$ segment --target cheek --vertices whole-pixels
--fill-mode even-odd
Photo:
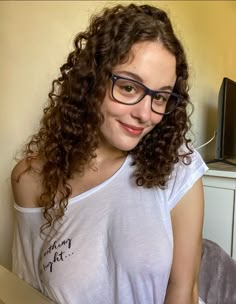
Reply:
[[[157,114],[156,116],[154,113],[154,115],[151,119],[152,124],[151,125],[149,129],[146,129],[146,131],[144,135],[145,135],[151,132],[156,126],[157,125],[160,123],[163,118],[163,116]]]
[[[104,115],[108,114],[112,114],[114,112],[114,108],[115,102],[113,101],[111,96],[109,90],[107,90],[105,97],[101,106],[101,111]]]
[[[118,116],[122,116],[128,113],[129,111],[129,107],[126,105],[121,104],[116,102],[108,95],[109,96],[106,96],[101,106],[101,111],[104,116],[110,116],[114,117]]]
[[[160,123],[163,118],[163,115],[161,115],[153,113],[152,116],[151,120],[152,120],[153,125],[156,125]]]

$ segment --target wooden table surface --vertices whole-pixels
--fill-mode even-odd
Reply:
[[[41,293],[22,280],[16,275],[0,265],[0,304],[52,304],[53,302],[51,301]]]

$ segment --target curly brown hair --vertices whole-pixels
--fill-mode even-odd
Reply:
[[[67,182],[74,172],[83,173],[85,165],[95,158],[98,145],[100,127],[103,122],[103,117],[100,110],[101,104],[104,98],[111,71],[117,65],[125,62],[129,57],[131,48],[135,43],[143,41],[161,41],[167,50],[171,52],[176,58],[176,72],[177,78],[174,91],[184,97],[174,112],[166,116],[162,120],[150,133],[146,135],[134,149],[128,153],[132,155],[134,162],[134,175],[138,186],[151,187],[164,187],[175,163],[182,159],[188,159],[188,155],[192,152],[188,145],[187,133],[190,127],[190,122],[186,107],[190,102],[188,92],[188,67],[185,54],[182,45],[174,33],[170,20],[164,11],[153,6],[129,4],[130,5],[120,5],[110,8],[105,8],[101,13],[91,17],[90,24],[86,30],[76,35],[74,42],[74,49],[69,55],[66,62],[60,67],[61,76],[52,82],[52,91],[49,94],[49,104],[44,110],[40,128],[37,134],[33,135],[26,147],[26,156],[29,161],[36,157],[43,160],[42,174],[44,191],[40,198],[40,206],[44,207],[44,216],[47,222],[43,228],[50,227],[54,222],[63,216],[71,193],[71,189]],[[183,158],[179,153],[179,147],[185,143],[188,149]],[[60,187],[61,200],[57,203],[55,198]]]

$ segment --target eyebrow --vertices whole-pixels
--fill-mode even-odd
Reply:
[[[123,74],[127,75],[127,76],[132,78],[131,81],[132,79],[137,81],[143,84],[144,85],[145,85],[143,80],[138,74],[128,71],[118,71],[113,73],[117,74],[116,73],[121,76],[120,73]],[[173,88],[174,87],[167,85],[169,86],[164,86],[158,89],[158,91],[161,90],[171,90],[172,92]]]

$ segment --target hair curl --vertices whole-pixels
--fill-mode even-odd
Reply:
[[[67,182],[74,172],[83,173],[85,165],[95,158],[98,145],[99,132],[103,119],[100,109],[105,93],[110,73],[115,66],[128,60],[131,48],[136,43],[142,41],[161,41],[167,50],[171,52],[176,58],[176,70],[177,78],[174,91],[183,96],[183,100],[174,112],[164,117],[160,123],[148,134],[142,140],[130,153],[134,160],[135,169],[134,173],[137,185],[148,187],[164,187],[175,163],[180,160],[179,147],[185,143],[188,149],[184,156],[185,160],[192,151],[188,146],[187,133],[190,127],[190,122],[186,107],[190,102],[188,92],[188,67],[185,54],[182,45],[175,35],[170,21],[167,15],[163,10],[147,5],[139,5],[131,4],[126,6],[122,5],[104,9],[100,14],[93,16],[87,29],[76,36],[74,42],[74,49],[69,55],[66,62],[60,69],[61,74],[59,78],[53,81],[48,105],[44,110],[40,128],[37,134],[33,135],[26,147],[26,155],[30,161],[35,156],[44,161],[42,171],[44,192],[40,198],[40,206],[44,207],[44,215],[47,222],[43,228],[50,227],[54,222],[63,216],[71,193],[71,189]],[[61,194],[60,201],[56,202],[56,195],[59,188]]]

